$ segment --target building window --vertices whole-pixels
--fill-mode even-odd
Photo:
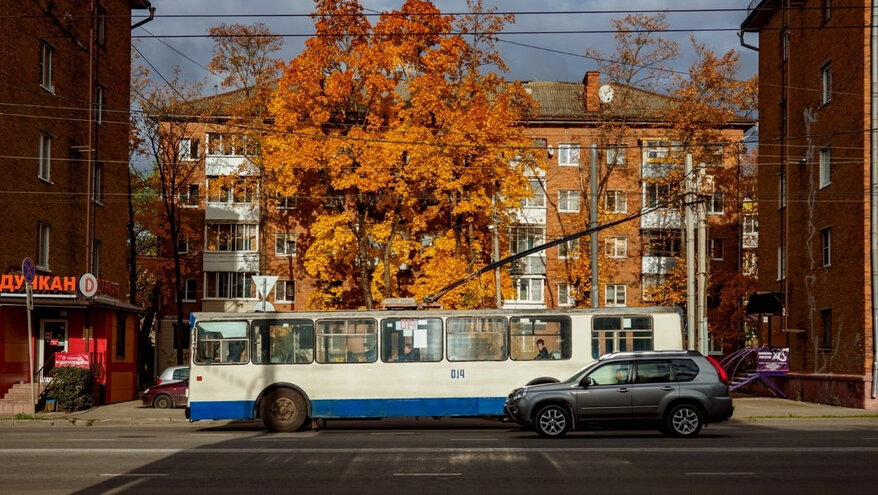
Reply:
[[[571,143],[560,143],[558,146],[558,155],[559,165],[564,166],[579,166],[580,152],[581,148],[579,144]]]
[[[237,272],[205,272],[207,283],[205,297],[225,299],[253,299],[255,294],[252,282],[253,273]]]
[[[558,245],[558,259],[573,259],[578,258],[579,254],[579,239],[573,239]]]
[[[671,185],[655,182],[647,182],[645,185],[645,203],[646,207],[665,208],[669,208],[667,203],[671,198]]]
[[[745,214],[743,218],[743,233],[747,235],[758,234],[758,216],[755,214]]]
[[[713,195],[707,198],[707,213],[714,215],[722,215],[724,212],[724,193],[721,191],[715,191]]]
[[[819,187],[822,188],[828,186],[831,181],[831,156],[829,148],[824,148],[819,150],[819,161],[818,165],[819,183]]]
[[[249,224],[207,224],[207,233],[206,250],[211,251],[255,251],[257,248],[256,235],[257,237],[257,225]]]
[[[54,91],[52,76],[52,61],[54,49],[53,47],[44,41],[41,41],[40,68],[40,83],[43,88],[53,93]]]
[[[605,306],[626,306],[626,286],[617,284],[608,284],[605,289]]]
[[[197,207],[199,204],[199,192],[200,188],[198,184],[189,184],[185,192],[179,196],[179,202],[182,207],[189,208]]]
[[[295,289],[296,285],[294,280],[279,280],[276,285],[275,294],[275,301],[278,302],[291,303],[295,302]]]
[[[190,240],[189,236],[181,235],[178,242],[177,250],[178,254],[185,254],[189,253],[190,247]]]
[[[606,210],[610,213],[627,213],[627,195],[625,191],[619,190],[608,190],[606,193]]]
[[[657,140],[647,140],[645,143],[645,148],[646,162],[655,161],[661,161],[668,157],[669,149],[671,144],[669,141]]]
[[[780,32],[781,41],[780,39],[781,61],[784,62],[788,60],[790,47],[790,30],[788,26],[784,26]]]
[[[827,104],[831,99],[832,74],[831,63],[828,63],[820,68],[821,82],[821,105]]]
[[[786,276],[786,259],[784,246],[777,246],[777,280],[780,281],[784,280]]]
[[[212,132],[207,134],[207,155],[212,156],[257,156],[259,152],[258,142],[249,140],[243,134],[237,133],[216,133]]]
[[[608,258],[623,258],[627,257],[627,237],[611,237],[605,239],[605,253]]]
[[[276,207],[279,209],[295,209],[297,206],[297,197],[293,196],[282,196],[278,195],[280,196],[276,196],[275,201]]]
[[[822,262],[822,267],[829,267],[831,264],[831,227],[826,227],[820,231],[821,242]]]
[[[542,303],[544,299],[543,296],[543,284],[544,280],[541,278],[516,278],[515,283],[517,294],[517,301],[523,302]]]
[[[93,201],[98,204],[103,204],[103,166],[101,162],[95,162],[93,165],[93,189],[92,193],[93,197]]]
[[[249,183],[243,180],[236,180],[230,183],[230,179],[226,178],[220,178],[215,176],[208,179],[208,187],[212,195],[208,198],[208,202],[213,203],[226,203],[233,204],[252,203],[255,197],[255,187],[253,183]],[[220,185],[211,187],[210,181],[216,181]]]
[[[681,235],[677,232],[666,230],[648,230],[643,232],[642,242],[643,250],[643,256],[656,257],[677,257],[681,252]]]
[[[117,320],[115,340],[115,359],[125,359],[126,355],[127,337],[127,317],[123,314],[117,314]]]
[[[38,223],[37,242],[37,253],[36,266],[48,270],[49,268],[50,240],[50,225],[43,223]]]
[[[527,197],[522,200],[522,207],[545,207],[546,201],[544,186],[540,180],[529,180],[530,189],[534,192],[531,196]]]
[[[572,289],[570,284],[564,283],[560,283],[557,285],[558,301],[558,306],[572,306],[576,303],[572,295]]]
[[[821,349],[831,349],[832,341],[832,309],[820,309],[821,317],[822,329],[821,344],[820,342]]]
[[[92,254],[91,273],[96,277],[101,277],[101,255],[102,241],[95,239],[92,245]]]
[[[198,156],[198,141],[192,138],[182,138],[178,144],[178,155],[180,160],[197,160]]]
[[[780,200],[778,209],[786,208],[787,198],[787,190],[785,172],[782,170],[778,175],[778,183],[779,195]]]
[[[626,166],[626,148],[622,145],[617,144],[613,144],[608,146],[606,150],[606,164],[609,166]]]
[[[721,261],[724,259],[724,238],[710,238],[709,241],[708,251],[712,260]]]
[[[197,297],[197,279],[184,279],[184,285],[183,302],[195,302]]]
[[[558,208],[560,212],[579,212],[579,190],[558,190]]]
[[[275,243],[275,256],[296,256],[296,234],[286,233],[277,233]]]
[[[105,46],[106,43],[107,11],[106,7],[98,3],[97,8],[96,31],[96,42],[101,46]]]
[[[104,101],[104,87],[96,83],[95,88],[94,104],[95,110],[95,122],[98,124],[103,125],[104,123],[103,117],[105,108]]]
[[[40,133],[39,148],[39,162],[38,177],[46,181],[50,181],[51,173],[51,151],[53,139],[51,135],[44,133]]]

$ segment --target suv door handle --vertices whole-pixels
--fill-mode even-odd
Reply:
[[[675,389],[671,386],[665,386],[661,388],[663,389],[661,390],[666,391],[672,391]]]
[[[626,393],[630,390],[626,387],[622,387],[622,388],[617,389],[618,392],[622,393]]]

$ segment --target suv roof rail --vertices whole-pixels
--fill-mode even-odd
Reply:
[[[694,350],[682,350],[664,350],[642,351],[629,351],[609,353],[600,357],[599,360],[602,360],[619,357],[641,357],[660,356],[675,355],[698,356],[703,355],[699,352]]]

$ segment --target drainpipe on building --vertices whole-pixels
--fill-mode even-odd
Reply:
[[[132,25],[130,29],[133,30],[138,27],[151,21],[154,19],[154,14],[157,8],[153,6],[149,6],[148,11],[149,9],[149,17],[138,22],[133,25]]]
[[[870,189],[870,247],[871,281],[872,331],[873,355],[871,395],[873,401],[878,395],[878,353],[878,251],[878,207],[878,132],[875,127],[878,123],[878,7],[873,0],[871,7],[870,66],[871,73],[870,90]]]

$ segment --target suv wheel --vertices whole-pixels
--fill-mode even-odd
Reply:
[[[668,433],[674,436],[683,437],[692,437],[697,435],[704,424],[701,411],[695,406],[690,404],[681,404],[672,408],[666,418],[666,423],[665,428]]]
[[[535,417],[534,426],[538,434],[543,437],[550,438],[555,438],[563,436],[569,431],[571,424],[571,420],[569,412],[562,406],[555,404],[550,404],[540,408]]]

